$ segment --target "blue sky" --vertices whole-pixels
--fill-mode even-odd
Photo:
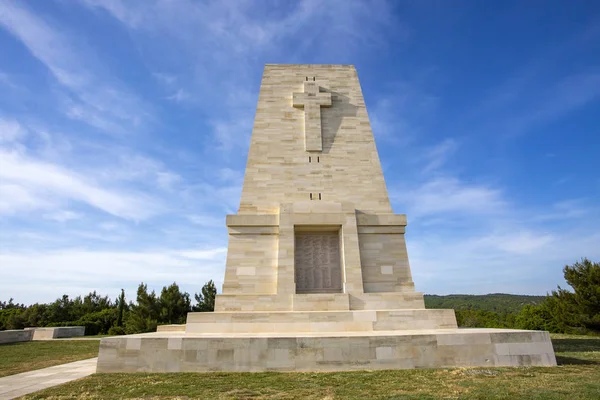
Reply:
[[[261,74],[265,63],[321,63],[354,64],[358,70],[394,211],[408,214],[407,241],[416,290],[435,294],[496,292],[542,294],[563,283],[561,267],[582,257],[600,260],[600,4],[596,1],[549,2],[545,1],[325,1],[135,1],[101,0],[11,1],[0,1],[0,299],[14,298],[20,302],[50,301],[65,293],[76,296],[96,289],[115,298],[122,286],[131,299],[142,280],[155,290],[174,281],[193,294],[210,278],[222,285],[227,242],[224,216],[237,210]]]

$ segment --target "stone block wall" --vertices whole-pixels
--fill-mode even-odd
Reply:
[[[379,334],[314,336],[301,334],[273,336],[256,335],[251,337],[224,335],[199,337],[179,336],[151,336],[157,334],[108,338],[102,338],[97,368],[97,373],[124,372],[205,372],[224,371],[235,372],[282,371],[328,371],[459,367],[540,366],[555,366],[556,360],[548,333],[537,331],[518,331],[487,329],[466,329],[443,331],[415,331],[400,335]]]
[[[317,202],[320,192],[322,201],[342,202],[346,201],[354,203],[357,209],[366,212],[392,212],[362,92],[354,65],[266,65],[261,84],[239,210],[238,214],[277,214],[281,203],[295,203],[310,200],[310,193]],[[304,92],[305,77],[315,78],[320,92],[330,94],[332,105],[327,108],[320,108],[322,144],[322,151],[314,152],[306,151],[305,140],[305,109],[293,107],[293,92]]]
[[[278,242],[278,236],[274,234],[263,234],[255,232],[260,228],[249,228],[245,230],[241,228],[236,228],[236,234],[229,234],[228,256],[227,254],[225,281],[223,288],[223,294],[249,294],[253,293],[266,294],[276,294],[276,289]]]
[[[85,326],[71,326],[69,327],[62,327],[32,328],[27,328],[34,331],[33,340],[50,340],[60,338],[64,338],[77,337],[84,336],[85,332]]]
[[[23,342],[32,340],[34,332],[33,330],[6,330],[4,331],[0,331],[0,344],[5,344],[19,342]]]

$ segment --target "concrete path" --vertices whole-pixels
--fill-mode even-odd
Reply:
[[[96,372],[96,368],[97,358],[90,359],[69,363],[22,373],[0,378],[0,400],[6,400],[11,399],[64,383],[88,376]]]

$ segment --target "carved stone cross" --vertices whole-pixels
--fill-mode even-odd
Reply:
[[[314,81],[306,81],[304,84],[304,93],[293,93],[293,106],[297,108],[304,108],[305,114],[305,145],[306,151],[322,151],[321,115],[320,107],[329,107],[332,103],[330,93],[320,93],[318,83]]]

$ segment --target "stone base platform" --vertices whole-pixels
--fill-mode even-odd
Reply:
[[[380,331],[370,332],[322,333],[311,332],[246,334],[197,334],[178,332],[162,332],[101,339],[97,373],[124,372],[199,372],[222,371],[254,372],[263,371],[327,371],[465,367],[530,366],[555,366],[556,362],[553,349],[548,332],[498,329],[439,329],[433,330]]]
[[[381,331],[427,329],[448,329],[457,328],[457,324],[454,311],[450,309],[404,309],[400,310],[363,310],[341,311],[309,311],[273,312],[194,312],[188,313],[186,328],[187,333],[278,333],[312,332],[316,333],[325,332]]]

